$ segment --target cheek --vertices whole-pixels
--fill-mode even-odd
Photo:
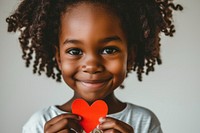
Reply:
[[[108,65],[109,69],[109,70],[115,77],[115,78],[123,80],[126,76],[127,68],[127,64],[126,59],[121,59],[123,60],[113,61]]]
[[[76,65],[73,63],[66,62],[62,62],[61,67],[61,69],[62,77],[64,81],[70,88],[74,88],[75,82],[74,84],[74,80],[72,80],[72,78],[76,72],[75,69],[76,71]]]
[[[68,77],[72,76],[75,72],[76,68],[76,65],[73,63],[68,62],[64,61],[62,61],[61,65],[61,69],[62,75],[64,79],[66,78],[70,79]]]

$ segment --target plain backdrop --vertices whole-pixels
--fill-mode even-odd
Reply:
[[[149,108],[157,115],[161,123],[164,133],[200,133],[200,64],[200,45],[199,41],[200,37],[200,7],[200,0],[178,0],[175,2],[180,3],[184,6],[184,11],[174,13],[174,19],[177,32],[173,38],[167,37],[163,37],[162,40],[161,55],[163,60],[163,64],[159,66],[156,66],[156,71],[152,73],[148,76],[144,76],[143,82],[138,82],[135,73],[131,74],[124,84],[127,87],[123,90],[117,89],[116,94],[121,100],[126,101]],[[7,26],[5,19],[17,6],[18,0],[0,0],[0,67],[1,65],[0,74],[0,133],[20,133],[23,125],[33,113],[47,106],[57,104],[61,104],[68,100],[72,95],[72,91],[63,83],[56,83],[55,81],[44,76],[32,75],[32,68],[26,68],[24,62],[21,57],[21,51],[17,35],[13,33],[7,33]]]

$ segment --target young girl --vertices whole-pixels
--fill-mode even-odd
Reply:
[[[23,57],[28,67],[33,59],[33,72],[40,74],[44,72],[47,76],[61,82],[61,75],[65,82],[74,92],[73,97],[63,105],[46,108],[34,114],[23,128],[23,133],[55,133],[82,132],[83,130],[79,123],[82,118],[75,114],[71,113],[71,105],[74,100],[78,98],[82,98],[90,104],[99,99],[104,100],[108,106],[108,115],[104,118],[100,118],[100,123],[94,131],[98,130],[105,133],[162,133],[161,127],[158,119],[151,111],[142,107],[127,103],[122,102],[115,97],[114,92],[116,88],[121,87],[124,80],[132,70],[136,71],[140,82],[144,71],[147,75],[150,71],[154,71],[154,64],[161,64],[160,53],[160,40],[159,36],[162,31],[168,36],[172,36],[175,31],[172,21],[172,10],[182,10],[181,5],[174,5],[172,0],[23,0],[20,4],[16,11],[7,19],[9,32],[13,32],[20,31],[19,41],[21,45],[23,53]]]

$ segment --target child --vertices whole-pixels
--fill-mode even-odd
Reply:
[[[115,97],[114,92],[116,88],[121,87],[124,80],[132,70],[136,71],[140,82],[142,79],[142,73],[147,72],[154,71],[154,64],[161,64],[160,53],[160,40],[159,36],[162,31],[168,36],[172,36],[175,31],[172,21],[172,10],[182,10],[181,5],[174,5],[172,0],[23,0],[13,15],[6,19],[8,23],[8,31],[12,32],[20,31],[19,41],[21,45],[23,53],[23,57],[28,67],[33,59],[33,72],[40,74],[44,72],[47,76],[61,82],[61,75],[65,82],[74,92],[73,97],[63,105],[57,106],[51,106],[40,111],[33,115],[23,128],[23,133],[55,133],[82,132],[83,130],[79,123],[83,119],[79,116],[71,113],[71,105],[74,100],[78,98],[82,98],[90,104],[99,99],[104,100],[108,106],[108,115],[104,118],[100,118],[100,123],[96,129],[105,133],[162,133],[161,127],[158,119],[152,112],[145,108],[128,103],[122,102]]]

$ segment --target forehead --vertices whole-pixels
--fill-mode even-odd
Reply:
[[[75,4],[73,4],[68,6],[63,14],[72,14],[76,16],[78,15],[82,15],[83,13],[87,14],[85,13],[89,13],[93,12],[91,13],[98,15],[96,16],[104,14],[105,16],[105,14],[111,17],[115,17],[117,18],[115,14],[113,9],[107,5],[103,4],[104,3],[100,3],[84,2],[79,2]]]
[[[87,3],[78,3],[78,4],[70,6],[62,15],[61,18],[61,27],[60,32],[62,36],[62,34],[79,35],[76,33],[93,34],[93,38],[94,37],[98,35],[98,37],[101,36],[103,37],[106,34],[118,34],[122,35],[123,34],[120,21],[118,17],[115,15],[113,11],[103,5],[99,4]],[[79,34],[82,35],[84,34]]]

